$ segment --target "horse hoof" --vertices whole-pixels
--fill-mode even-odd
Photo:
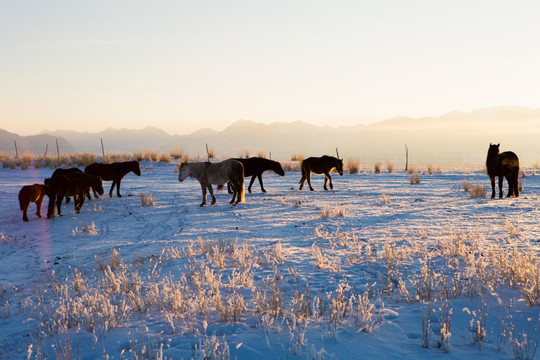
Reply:
[[[23,218],[24,223],[25,222],[28,222],[30,220],[27,218]]]

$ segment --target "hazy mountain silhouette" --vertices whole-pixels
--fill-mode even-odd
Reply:
[[[62,137],[47,134],[43,134],[28,136],[23,136],[0,129],[0,152],[5,152],[11,154],[15,154],[15,143],[16,143],[19,156],[21,156],[26,153],[40,154],[44,154],[47,149],[48,153],[49,154],[57,155],[56,140],[58,140],[58,145],[61,154],[67,154],[75,152],[75,148]]]
[[[106,153],[125,153],[150,150],[160,152],[167,152],[173,149],[181,149],[193,156],[206,157],[206,143],[219,157],[238,156],[247,150],[253,157],[260,151],[279,160],[289,160],[294,153],[306,156],[334,155],[337,147],[342,158],[356,158],[365,163],[378,161],[385,162],[402,163],[405,159],[405,143],[409,149],[409,156],[412,164],[423,165],[429,163],[445,165],[462,164],[483,164],[490,141],[501,144],[501,150],[514,150],[522,160],[531,164],[540,162],[540,110],[517,107],[496,107],[468,112],[453,111],[438,117],[411,118],[399,117],[373,124],[342,127],[318,126],[302,122],[262,124],[247,120],[239,120],[222,131],[202,129],[188,135],[171,135],[157,128],[149,126],[143,129],[109,129],[96,133],[69,131],[47,131],[50,147],[55,137],[66,139],[77,152],[101,154],[101,138],[103,140]],[[3,151],[12,151],[13,135],[0,137]]]

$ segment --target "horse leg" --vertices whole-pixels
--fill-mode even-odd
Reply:
[[[302,177],[300,181],[300,185],[299,190],[302,190],[304,183],[306,180],[305,174],[303,173],[302,172]]]
[[[58,216],[62,216],[61,213],[61,206],[64,196],[64,194],[59,194],[61,195],[58,195],[56,200],[56,204],[58,215]],[[75,200],[74,202],[76,203]]]
[[[84,190],[80,193],[82,194],[77,195],[79,201],[77,211],[78,214],[82,208],[83,205],[85,201],[86,196]]]
[[[210,194],[212,198],[211,206],[212,204],[213,206],[216,202],[216,198],[215,198],[212,186],[213,185],[209,183],[207,186]]]
[[[261,190],[264,193],[266,193],[266,191],[263,186],[262,175],[263,174],[258,174],[257,177],[258,175],[258,180],[260,184]],[[253,178],[252,181],[253,183]],[[250,186],[251,188],[251,183]]]
[[[55,216],[55,194],[53,193],[52,192],[49,196],[49,202],[47,215],[47,219],[50,219]]]
[[[27,211],[29,206],[29,201],[26,201],[25,199],[24,203],[21,203],[21,209],[23,212],[23,220],[24,222],[28,222],[29,220],[27,215]]]
[[[117,182],[117,197],[120,197],[121,199],[122,195],[120,194],[120,190],[121,180],[120,178]]]
[[[118,180],[114,179],[109,192],[109,196],[112,197],[113,190],[117,183],[117,181]]]
[[[496,193],[495,184],[495,177],[491,177],[490,179],[492,191],[491,199],[495,198],[495,191]]]
[[[311,184],[311,171],[307,171],[307,180],[310,190],[310,191],[314,191],[314,190]]]
[[[232,188],[231,187],[231,183],[229,180],[227,183],[227,192],[230,194],[234,193],[233,192]]]
[[[236,199],[240,199],[238,190],[237,189],[238,184],[234,184],[233,189],[233,194],[232,198],[230,202],[230,204],[234,204],[235,200]]]
[[[201,184],[203,199],[202,204],[201,202],[200,207],[204,206],[206,203],[206,192],[207,192],[206,188],[206,184],[201,183]]]
[[[515,197],[519,197],[519,173],[516,173],[514,176],[514,195]]]
[[[500,175],[502,176],[499,176],[498,182],[499,188],[499,198],[502,198],[503,196],[503,184],[504,176]]]
[[[250,183],[248,187],[248,192],[251,193],[251,189],[252,185],[253,184],[255,179],[257,176],[258,175],[253,175],[250,181]],[[261,184],[261,181],[260,179],[259,182]],[[261,185],[261,189],[262,189],[262,185]],[[264,188],[263,191],[264,193]]]
[[[36,207],[37,209],[36,214],[40,219],[41,217],[41,206],[43,199],[43,198],[41,195],[36,201]]]
[[[330,189],[333,190],[333,184],[332,179],[330,173],[326,172],[325,173],[325,179],[326,181],[326,177],[327,177],[329,181]]]

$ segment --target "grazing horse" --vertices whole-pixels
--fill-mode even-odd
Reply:
[[[123,197],[120,193],[120,183],[124,176],[130,172],[132,172],[138,176],[142,175],[139,162],[134,160],[134,161],[121,162],[117,162],[110,164],[94,163],[89,165],[85,168],[84,172],[88,174],[101,177],[102,180],[109,181],[113,181],[112,185],[109,192],[109,196],[112,197],[113,190],[116,185],[117,191],[117,197]],[[95,192],[94,193],[95,197],[98,197]]]
[[[230,181],[233,189],[233,196],[230,204],[236,203],[245,202],[244,177],[244,169],[243,164],[235,160],[231,159],[216,163],[205,162],[185,163],[181,163],[178,180],[181,182],[190,177],[197,179],[200,183],[202,188],[203,200],[200,206],[204,206],[206,203],[207,188],[212,197],[212,201],[211,205],[215,205],[216,199],[213,192],[212,185],[222,185]]]
[[[56,175],[50,178],[45,179],[46,193],[49,198],[49,203],[47,217],[49,219],[55,216],[55,203],[58,213],[61,217],[61,206],[64,196],[74,196],[74,205],[76,213],[79,213],[84,203],[86,195],[91,187],[94,192],[101,194],[102,195],[104,192],[101,178],[91,175],[83,173],[74,173],[70,174],[64,174]]]
[[[300,185],[299,189],[302,190],[305,181],[307,180],[310,190],[314,191],[311,185],[311,172],[318,174],[325,174],[324,186],[324,190],[328,190],[327,187],[327,180],[330,184],[330,189],[333,189],[332,179],[330,174],[334,168],[342,177],[343,173],[343,160],[335,157],[325,155],[321,157],[309,157],[302,161],[301,165],[302,177],[299,183]]]
[[[499,198],[503,198],[503,178],[506,178],[509,188],[507,196],[509,197],[513,196],[518,197],[519,195],[518,183],[519,171],[519,160],[517,156],[514,152],[508,151],[499,154],[499,148],[500,144],[490,144],[490,148],[489,146],[486,162],[487,172],[490,178],[492,190],[492,194],[491,198],[495,198],[495,177],[498,176]]]
[[[23,212],[23,221],[28,222],[29,220],[27,215],[27,211],[29,206],[32,201],[36,203],[37,212],[36,213],[39,218],[41,218],[41,205],[44,197],[46,193],[45,189],[45,185],[41,184],[35,184],[23,186],[19,192],[18,196],[20,208]]]
[[[82,174],[84,173],[84,172],[78,168],[73,167],[75,168],[62,169],[64,168],[58,168],[53,172],[52,177],[60,175]],[[66,204],[70,202],[70,197],[66,195]],[[88,191],[86,195],[87,196],[90,201],[91,199],[90,192]]]
[[[250,183],[248,187],[248,192],[251,193],[251,187],[257,177],[261,188],[261,191],[265,193],[266,191],[263,186],[262,173],[269,170],[273,171],[279,175],[284,177],[285,173],[279,162],[259,157],[252,157],[250,158],[237,158],[231,159],[238,161],[242,163],[244,167],[244,177],[252,176]],[[230,183],[228,183],[228,189],[229,193],[233,193],[230,187]]]

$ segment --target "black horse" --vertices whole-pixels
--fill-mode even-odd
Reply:
[[[55,203],[58,213],[61,217],[61,204],[65,196],[74,196],[74,202],[75,210],[78,214],[83,205],[86,195],[91,187],[94,192],[101,194],[104,193],[102,182],[102,180],[98,177],[80,172],[74,172],[72,173],[58,174],[58,173],[50,178],[45,179],[44,183],[46,189],[46,193],[49,198],[49,202],[47,218],[52,218],[55,214]]]
[[[503,198],[503,178],[506,178],[509,186],[508,197],[514,196],[519,197],[518,181],[519,173],[519,160],[517,156],[514,152],[508,151],[499,154],[499,148],[500,144],[490,144],[486,162],[487,172],[490,178],[492,190],[492,194],[491,198],[495,198],[495,177],[499,177],[498,186],[499,184],[499,198]]]
[[[139,162],[134,160],[134,161],[121,162],[117,162],[110,164],[94,163],[89,165],[85,168],[84,172],[88,174],[101,177],[102,180],[110,181],[112,180],[113,182],[109,192],[109,196],[112,197],[113,190],[116,185],[117,191],[117,196],[122,197],[120,193],[120,183],[124,176],[130,172],[132,172],[139,176],[141,175],[141,171]],[[97,198],[98,197],[95,192],[94,194]]]
[[[53,173],[51,177],[54,177],[60,175],[85,174],[84,173],[84,172],[78,168],[66,168],[68,169],[61,168],[57,168]],[[90,201],[91,199],[90,193],[90,189],[89,188],[85,196],[87,196]],[[70,196],[66,196],[66,204],[70,202]]]
[[[311,181],[310,177],[312,172],[316,174],[325,174],[324,186],[324,190],[328,190],[327,187],[327,182],[330,181],[330,189],[333,189],[332,179],[330,174],[334,168],[342,177],[343,173],[343,160],[335,157],[325,155],[321,157],[309,157],[302,161],[301,165],[302,177],[299,183],[300,185],[299,189],[302,190],[305,181],[307,180],[311,191],[315,191],[314,190],[311,185]]]
[[[263,172],[270,170],[276,173],[281,176],[286,175],[280,163],[276,161],[271,160],[259,157],[252,157],[250,158],[236,158],[232,159],[242,163],[244,167],[244,176],[247,177],[252,176],[250,183],[248,187],[248,192],[251,193],[251,187],[257,177],[259,182],[261,189],[261,191],[265,193],[266,191],[263,186],[262,176]],[[228,192],[232,193],[230,183],[228,183]]]

